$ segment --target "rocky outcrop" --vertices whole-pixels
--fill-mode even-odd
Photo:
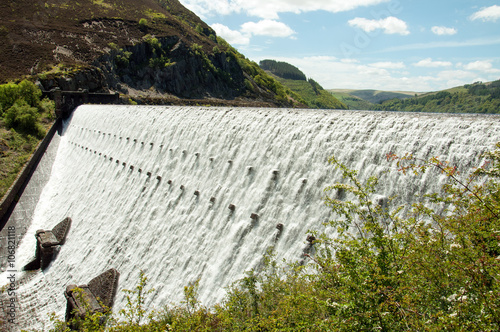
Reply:
[[[75,91],[79,89],[84,89],[90,92],[106,92],[115,91],[139,99],[143,97],[170,97],[190,99],[216,98],[221,99],[233,99],[241,96],[246,92],[245,79],[248,79],[238,62],[230,53],[225,52],[205,53],[202,48],[191,48],[177,36],[171,36],[157,39],[153,37],[135,45],[112,49],[108,54],[102,56],[93,62],[92,66],[71,74],[39,80],[41,88],[46,91],[56,88],[66,91]]]
[[[99,68],[106,78],[106,85],[112,89],[127,94],[132,94],[134,90],[139,91],[151,91],[160,94],[167,94],[182,98],[204,98],[209,97],[226,99],[235,98],[243,94],[245,90],[245,76],[236,59],[223,52],[218,52],[211,54],[205,53],[201,47],[197,48],[190,47],[177,36],[157,38],[152,37],[139,44],[114,50],[97,60],[94,65]]]
[[[63,91],[69,91],[86,90],[89,92],[107,92],[109,91],[107,83],[107,79],[105,73],[97,67],[89,67],[69,74],[57,76],[44,79],[39,79],[39,84],[43,91],[49,91],[55,88],[58,88]]]

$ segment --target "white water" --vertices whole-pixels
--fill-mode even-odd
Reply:
[[[34,234],[37,229],[50,229],[68,215],[74,220],[68,236],[57,258],[46,271],[17,276],[24,282],[18,290],[20,327],[43,328],[48,324],[47,313],[54,312],[63,319],[66,303],[63,292],[67,284],[83,284],[109,268],[115,267],[121,274],[114,309],[115,313],[125,305],[122,289],[133,289],[137,283],[140,269],[144,270],[155,292],[147,304],[151,308],[183,300],[183,286],[200,278],[199,299],[208,305],[221,301],[225,293],[224,288],[258,265],[268,247],[274,245],[277,223],[285,224],[282,236],[274,246],[278,258],[300,259],[308,229],[322,229],[321,223],[330,218],[329,209],[322,204],[323,189],[341,178],[326,160],[333,154],[353,168],[360,169],[362,177],[380,173],[391,165],[384,160],[387,152],[402,154],[412,152],[421,157],[439,156],[458,164],[464,171],[480,163],[480,153],[490,149],[500,138],[500,117],[374,112],[180,107],[80,106],[67,123],[53,167],[51,179],[43,191],[32,224],[18,250],[18,269],[34,256],[35,241]],[[400,194],[403,200],[411,200],[416,193],[436,191],[441,187],[435,177],[408,178],[395,172],[384,176],[379,195]],[[256,222],[250,218],[252,212],[260,216]],[[233,213],[227,207],[231,204],[236,205]],[[280,171],[274,179],[273,170]]]

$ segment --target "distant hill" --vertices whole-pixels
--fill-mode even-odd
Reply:
[[[330,93],[341,102],[345,104],[350,110],[371,110],[375,109],[376,105],[359,97],[350,94],[349,92],[355,90],[341,89],[328,89],[327,91]]]
[[[414,92],[396,91],[367,90],[340,89],[328,89],[329,92],[350,107],[348,109],[369,110],[375,109],[377,104],[387,100],[395,99],[404,99],[412,97],[419,94]]]
[[[63,90],[86,89],[90,91],[115,91],[138,101],[160,103],[166,99],[178,103],[180,99],[202,99],[211,104],[215,99],[229,100],[238,105],[256,104],[262,106],[293,106],[295,102],[271,77],[224,41],[205,23],[177,0],[48,0],[42,1],[20,0],[0,0],[0,83],[20,80],[24,78],[40,82],[44,89],[58,87]]]
[[[415,96],[415,92],[391,91],[369,90],[353,90],[350,94],[358,97],[371,103],[377,104],[387,100],[396,99],[404,99],[409,98]]]
[[[500,80],[485,83],[479,82],[441,91],[428,93],[412,98],[401,100],[397,99],[386,101],[377,106],[376,109],[381,110],[396,111],[419,112],[456,113],[477,113],[500,114]]]
[[[271,74],[281,83],[300,96],[302,100],[309,108],[326,109],[347,109],[347,106],[332,95],[319,84],[311,78],[307,79],[305,74],[296,67],[285,62],[280,62],[273,60],[262,60],[259,64],[262,69]]]

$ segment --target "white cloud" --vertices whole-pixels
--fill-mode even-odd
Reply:
[[[495,5],[488,7],[484,8],[479,11],[474,13],[470,17],[471,20],[477,20],[479,19],[483,21],[490,21],[494,22],[498,19],[500,18],[500,6],[496,5]]]
[[[284,61],[298,67],[307,76],[318,82],[326,89],[374,89],[388,91],[413,91],[417,92],[436,91],[471,83],[477,81],[490,81],[498,78],[498,74],[493,74],[461,68],[454,68],[451,63],[441,62],[451,67],[420,68],[408,65],[408,70],[395,70],[391,69],[402,65],[397,62],[367,62],[359,59],[355,61],[326,56],[304,57],[280,57],[270,56],[254,59],[257,63],[263,59],[274,59],[278,61]],[[427,59],[431,63],[440,62]]]
[[[421,67],[427,67],[431,68],[444,67],[452,66],[452,63],[448,61],[434,61],[430,58],[428,58],[424,59],[419,61],[420,62],[414,63],[414,66]]]
[[[250,35],[268,36],[275,37],[287,37],[291,36],[295,33],[290,27],[283,23],[273,20],[266,19],[258,22],[247,22],[241,25],[241,31],[243,34]]]
[[[249,37],[244,35],[240,32],[235,30],[232,30],[228,27],[222,24],[216,23],[211,25],[212,28],[216,31],[217,35],[218,35],[225,39],[229,44],[238,45],[247,45],[251,42]]]
[[[394,34],[407,35],[410,33],[407,25],[404,21],[392,16],[383,19],[377,20],[372,20],[358,17],[348,21],[349,26],[357,27],[367,32],[371,32],[378,29],[382,29],[386,34]]]
[[[496,73],[500,72],[500,70],[493,68],[493,66],[491,62],[491,60],[483,60],[479,61],[475,61],[462,66],[464,69],[469,70],[479,71],[487,73]]]
[[[437,35],[453,35],[457,33],[457,30],[454,28],[450,28],[442,26],[433,26],[431,29],[432,32]]]
[[[344,58],[340,60],[343,63],[349,64],[350,63],[359,63],[359,60],[351,58]]]
[[[254,16],[270,19],[277,19],[280,13],[298,13],[322,10],[334,13],[352,10],[359,7],[376,5],[382,3],[390,2],[390,0],[351,0],[349,1],[341,0],[253,0],[179,0],[182,4],[199,15],[208,16],[213,14],[226,15],[233,13],[245,13]]]
[[[404,63],[402,62],[392,62],[388,61],[386,62],[378,62],[370,64],[370,66],[378,68],[393,69],[404,69],[405,67]]]
[[[434,86],[433,77],[429,76],[407,77],[392,73],[384,68],[377,68],[372,65],[362,64],[359,60],[353,61],[350,59],[340,59],[325,57],[314,57],[315,61],[311,61],[311,57],[300,58],[282,57],[271,57],[278,61],[284,61],[294,65],[301,69],[305,74],[321,84],[326,89],[375,89],[386,90],[409,91],[430,91],[434,90]]]
[[[389,47],[378,53],[389,53],[399,51],[418,50],[438,48],[451,48],[464,47],[481,46],[496,45],[500,44],[500,38],[496,36],[495,37],[481,38],[462,41],[454,41],[419,43],[401,45]]]
[[[459,70],[445,70],[447,71],[442,71],[438,73],[437,78],[443,81],[450,82],[457,82],[457,81],[469,83],[473,82],[473,80],[477,75],[474,73],[469,71]],[[456,86],[455,83],[449,83],[451,87],[452,86]]]
[[[236,45],[249,45],[251,36],[254,35],[260,36],[281,37],[292,37],[296,33],[288,26],[281,22],[266,19],[258,22],[247,22],[241,25],[241,31],[233,30],[223,24],[217,23],[211,25],[218,35],[224,38],[228,43]]]

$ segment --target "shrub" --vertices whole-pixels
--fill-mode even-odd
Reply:
[[[147,27],[148,23],[147,19],[143,18],[141,18],[138,23],[139,23],[139,27],[142,29],[148,28]]]
[[[33,83],[26,80],[22,80],[19,84],[11,83],[0,85],[0,102],[5,110],[10,108],[17,101],[21,99],[25,101],[29,105],[33,107],[37,107],[40,100],[41,94],[41,90]]]
[[[25,101],[21,99],[17,101],[6,111],[4,115],[5,123],[7,127],[12,128],[23,131],[27,133],[33,134],[36,136],[43,136],[43,131],[40,127],[38,123],[39,114],[37,108],[31,106]]]
[[[40,101],[38,105],[39,112],[53,114],[53,112],[55,108],[55,102],[46,97]]]

